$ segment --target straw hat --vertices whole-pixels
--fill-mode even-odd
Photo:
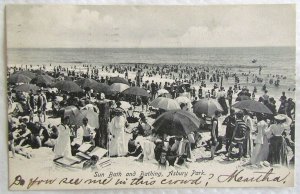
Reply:
[[[279,115],[274,116],[274,120],[275,119],[279,121],[284,121],[286,119],[285,115],[281,114],[277,114]]]

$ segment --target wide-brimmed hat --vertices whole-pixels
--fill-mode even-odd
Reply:
[[[286,118],[286,116],[282,114],[277,114],[279,115],[274,116],[274,119],[280,121],[284,121]]]

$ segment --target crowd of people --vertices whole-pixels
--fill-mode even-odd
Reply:
[[[279,100],[280,106],[276,107],[276,99],[268,94],[267,85],[263,85],[264,94],[257,99],[257,90],[256,86],[251,93],[246,86],[241,87],[239,77],[236,73],[231,73],[229,69],[201,67],[182,67],[178,65],[151,66],[143,65],[126,65],[120,64],[104,66],[98,68],[88,65],[84,66],[85,71],[77,71],[75,67],[67,68],[55,65],[53,71],[44,71],[44,73],[58,80],[67,79],[74,81],[83,78],[90,78],[104,84],[111,85],[109,76],[99,76],[104,71],[124,75],[130,87],[138,86],[149,92],[149,96],[130,96],[117,92],[107,94],[94,92],[91,88],[83,88],[83,93],[70,93],[44,86],[39,89],[30,89],[26,92],[14,91],[14,84],[8,83],[8,101],[9,105],[8,136],[9,148],[13,155],[19,154],[31,159],[32,155],[25,149],[29,147],[36,149],[43,147],[53,148],[54,158],[76,156],[81,145],[87,143],[108,150],[106,157],[133,157],[138,161],[156,160],[159,168],[166,168],[170,166],[183,167],[194,161],[193,150],[205,147],[210,153],[209,159],[213,160],[216,155],[225,154],[224,160],[247,160],[250,165],[283,165],[287,166],[294,163],[294,157],[288,157],[290,152],[294,156],[295,104],[292,98],[288,98],[283,91]],[[175,99],[180,96],[185,96],[190,99],[191,103],[181,103],[180,108],[185,111],[193,112],[192,106],[200,100],[205,99],[214,99],[222,106],[222,111],[216,110],[213,116],[203,115],[198,119],[205,121],[198,124],[200,129],[190,134],[173,136],[165,133],[158,132],[150,121],[167,111],[150,107],[148,103],[161,96]],[[235,101],[254,100],[267,106],[273,114],[265,114],[245,109],[239,110],[232,107]],[[80,118],[81,122],[74,122],[73,114],[67,114],[70,107],[75,107],[74,110],[87,110],[97,114],[97,124],[87,117]],[[8,78],[15,73],[32,70],[28,67],[22,69],[14,68],[9,69]],[[251,72],[242,75],[248,78],[251,76],[255,82],[260,82],[262,78]],[[156,82],[147,78],[156,77],[172,79],[172,82]],[[226,90],[223,84],[223,80],[234,79],[234,84]],[[48,121],[54,118],[60,118],[60,124],[55,124]],[[225,136],[220,136],[220,130],[226,126]],[[165,89],[169,93],[159,94],[160,89]],[[130,105],[126,108],[121,107],[124,101]],[[135,73],[134,79],[129,79],[129,73]],[[209,90],[207,82],[213,83],[213,87]],[[208,132],[210,138],[205,139],[203,134]],[[285,77],[276,74],[277,79]],[[46,67],[40,67],[41,72]],[[91,163],[95,160],[95,155]]]

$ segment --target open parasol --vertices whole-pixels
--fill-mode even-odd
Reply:
[[[179,136],[186,136],[192,132],[194,132],[198,130],[200,123],[200,121],[195,114],[187,111],[181,110],[174,110],[163,113],[162,115],[161,115],[154,121],[153,126],[154,127],[156,132],[160,134],[174,135]]]
[[[273,114],[271,110],[266,106],[264,104],[254,100],[245,100],[238,102],[232,105],[232,107],[240,109],[245,109],[251,112],[263,113],[268,114]]]

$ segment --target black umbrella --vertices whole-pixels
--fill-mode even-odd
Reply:
[[[14,84],[19,83],[29,83],[31,80],[31,78],[25,75],[21,74],[14,74],[10,76],[8,81],[10,81],[8,82]]]
[[[30,81],[30,83],[35,84],[39,86],[44,87],[52,85],[55,79],[52,77],[48,75],[39,75],[37,76]]]
[[[253,100],[244,100],[239,102],[238,102],[233,105],[232,106],[232,107],[240,109],[245,109],[251,112],[264,113],[269,114],[273,114],[269,108],[263,104],[257,101]]]
[[[180,110],[173,110],[166,112],[161,115],[154,121],[153,126],[155,129],[157,133],[171,135],[182,136],[186,136],[192,132],[196,131],[199,129],[200,121],[195,114],[192,113],[188,111]]]
[[[53,83],[53,87],[57,88],[63,91],[72,92],[82,92],[82,90],[79,85],[78,86],[75,82],[71,81],[60,81],[56,82],[54,85]]]
[[[237,101],[250,100],[251,98],[249,96],[245,95],[241,95],[237,97],[236,100]]]
[[[92,89],[96,92],[99,93],[104,93],[105,95],[109,95],[113,93],[110,89],[109,85],[102,83],[97,83],[96,85],[92,85],[91,88]]]
[[[27,71],[19,71],[14,73],[13,75],[16,74],[21,74],[31,78],[34,78],[36,76],[35,73],[31,72],[26,70]]]
[[[129,88],[123,91],[122,93],[125,94],[129,95],[142,96],[149,97],[150,95],[145,89],[138,87],[132,87],[130,88]]]
[[[80,79],[74,82],[76,83],[80,86],[85,89],[86,88],[92,88],[93,86],[98,84],[98,82],[90,78],[84,78]]]
[[[36,92],[36,91],[40,89],[38,86],[31,84],[23,84],[21,85],[20,85],[14,88],[15,91],[18,92],[30,92],[32,90],[35,94]]]

